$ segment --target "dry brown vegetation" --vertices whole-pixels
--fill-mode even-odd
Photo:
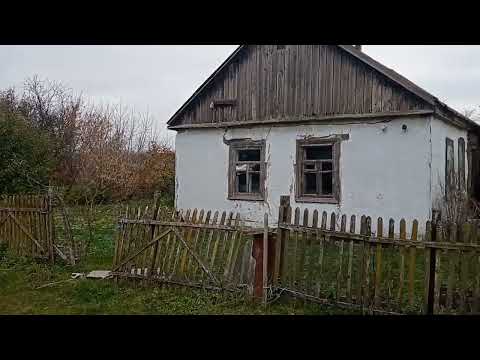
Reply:
[[[43,152],[49,153],[49,159],[45,163],[45,177],[39,178],[32,170],[36,164],[35,157],[13,150],[4,161],[13,169],[7,174],[0,174],[0,182],[7,183],[15,176],[21,176],[27,184],[14,188],[9,192],[22,191],[27,187],[55,185],[65,188],[65,197],[68,201],[79,203],[99,202],[152,196],[154,192],[161,192],[167,195],[173,195],[174,187],[174,152],[166,139],[159,136],[155,129],[153,120],[149,114],[139,114],[129,110],[125,106],[115,105],[102,106],[89,104],[82,95],[77,95],[60,83],[41,80],[37,76],[25,81],[23,92],[19,93],[10,88],[0,94],[0,125],[5,126],[8,116],[8,125],[16,126],[21,122],[27,124],[29,131],[47,139],[46,144],[42,142]]]

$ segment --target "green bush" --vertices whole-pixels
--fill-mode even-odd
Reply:
[[[18,113],[4,108],[0,106],[0,185],[1,193],[10,193],[27,192],[39,189],[39,184],[48,185],[48,180],[50,176],[53,165],[49,144],[48,137],[39,130],[35,129]]]

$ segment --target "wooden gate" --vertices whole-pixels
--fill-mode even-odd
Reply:
[[[254,266],[252,255],[252,240],[244,236],[243,223],[239,215],[200,210],[177,211],[167,214],[163,208],[150,212],[147,207],[144,211],[140,209],[127,209],[124,218],[119,220],[119,229],[114,258],[113,276],[146,279],[197,287],[234,290],[245,287],[251,291]]]
[[[54,241],[52,214],[52,207],[48,196],[18,195],[0,197],[0,244],[4,244],[13,254],[20,256],[26,256],[36,258],[46,258],[52,261],[54,255],[53,251]]]

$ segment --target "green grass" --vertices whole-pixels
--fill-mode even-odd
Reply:
[[[0,314],[209,314],[266,315],[271,314],[288,315],[343,315],[354,314],[354,310],[345,310],[334,307],[319,305],[298,300],[280,299],[266,308],[243,296],[187,288],[146,286],[136,282],[122,282],[118,284],[111,280],[97,280],[85,279],[68,281],[72,272],[85,272],[93,270],[110,270],[113,254],[118,206],[106,205],[98,208],[96,220],[94,224],[94,241],[87,256],[78,265],[70,266],[58,262],[53,267],[45,263],[13,257],[4,249],[0,249]],[[88,233],[84,225],[80,221],[81,208],[72,208],[70,212],[74,234],[78,242],[88,239]],[[50,287],[38,288],[43,285],[58,282]]]

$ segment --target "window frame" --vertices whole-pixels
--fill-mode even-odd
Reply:
[[[340,170],[341,136],[335,136],[330,138],[313,138],[297,139],[296,144],[295,184],[295,198],[296,202],[334,204],[339,204],[341,200],[341,187]],[[303,169],[304,155],[304,148],[310,146],[317,146],[320,145],[332,145],[332,164],[333,168],[332,173],[332,196],[317,196],[303,193],[304,185],[304,173]]]
[[[229,146],[229,155],[228,178],[228,200],[257,201],[265,201],[265,185],[266,175],[265,152],[265,140],[237,139],[239,140],[231,140],[228,142]],[[260,150],[260,182],[259,186],[260,190],[259,194],[251,193],[241,193],[236,191],[237,187],[236,180],[236,173],[237,155],[239,150],[249,150],[251,149]]]
[[[454,179],[450,179],[449,174],[449,168],[448,164],[449,158],[449,145],[451,145],[452,149],[453,152],[451,169],[454,174],[455,170],[455,151],[454,147],[455,143],[451,138],[446,137],[445,144],[446,144],[445,149],[445,196],[448,196],[448,189],[450,188],[452,180]],[[452,175],[455,176],[455,174]]]
[[[459,186],[462,191],[466,190],[466,147],[465,140],[463,137],[459,137],[457,142],[458,162],[457,167],[458,165],[458,180]]]

